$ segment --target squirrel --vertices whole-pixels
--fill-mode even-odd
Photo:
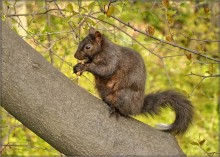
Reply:
[[[95,78],[95,82],[97,90],[101,98],[110,108],[110,114],[118,114],[125,116],[144,114],[154,115],[160,113],[161,108],[170,107],[175,111],[176,115],[174,122],[170,125],[158,125],[158,129],[167,132],[175,134],[183,134],[192,122],[193,116],[193,107],[190,101],[182,94],[174,90],[170,90],[160,91],[146,95],[145,94],[146,71],[143,59],[136,51],[129,48],[120,46],[112,42],[105,36],[91,27],[89,30],[89,34],[79,43],[78,48],[74,56],[77,60],[84,60],[84,63],[78,63],[73,67],[74,73],[81,75],[85,70],[93,74]]]

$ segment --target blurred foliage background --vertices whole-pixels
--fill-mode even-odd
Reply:
[[[50,63],[75,83],[86,89],[89,92],[98,97],[94,84],[92,75],[88,73],[84,73],[81,77],[77,77],[72,71],[72,66],[78,62],[73,56],[79,42],[87,33],[90,26],[92,26],[103,33],[114,42],[120,45],[134,49],[141,54],[144,60],[148,71],[148,75],[146,87],[146,93],[170,88],[174,88],[180,90],[187,95],[192,102],[195,108],[195,114],[193,123],[187,133],[182,136],[177,136],[179,144],[185,153],[189,156],[202,156],[206,155],[210,156],[219,155],[219,109],[218,98],[220,97],[219,90],[219,62],[215,61],[219,59],[219,30],[218,21],[220,16],[219,9],[219,2],[206,0],[172,1],[166,0],[149,2],[134,0],[89,1],[77,0],[62,1],[48,0],[42,1],[34,0],[30,1],[12,0],[3,0],[2,5],[1,14],[2,20],[7,22],[20,36],[47,59]],[[5,156],[64,156],[24,126],[3,109],[1,108],[2,121],[1,130],[1,154]],[[159,122],[170,123],[174,120],[175,114],[169,109],[164,109],[160,116],[150,117],[139,116],[134,117],[143,122],[152,126]],[[194,54],[198,51],[199,55]]]

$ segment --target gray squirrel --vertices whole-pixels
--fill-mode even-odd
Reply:
[[[175,111],[176,115],[175,121],[170,125],[158,125],[158,128],[166,132],[170,132],[174,134],[183,134],[187,129],[191,123],[193,118],[193,107],[190,101],[182,94],[174,90],[170,90],[160,91],[146,95],[145,94],[146,70],[143,60],[137,52],[129,48],[120,46],[107,39],[104,35],[92,28],[90,28],[89,33],[80,43],[74,57],[79,60],[83,60],[86,62],[77,64],[73,67],[74,73],[81,75],[85,70],[93,74],[95,78],[95,82],[97,90],[101,98],[110,108],[110,114],[113,114],[125,116],[143,114],[155,115],[160,113],[160,108],[171,107]]]

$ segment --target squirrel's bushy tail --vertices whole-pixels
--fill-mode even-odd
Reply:
[[[159,114],[161,108],[170,107],[175,111],[176,115],[176,117],[174,123],[170,125],[158,125],[159,129],[167,132],[171,132],[175,134],[181,134],[185,132],[190,124],[191,124],[193,116],[193,107],[190,101],[183,95],[176,91],[172,90],[169,90],[165,91],[161,91],[147,95],[145,96],[144,103],[142,110],[142,113],[147,113],[151,115]]]

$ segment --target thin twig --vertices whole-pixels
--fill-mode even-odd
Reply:
[[[189,76],[193,76],[191,75],[201,77],[201,79],[197,85],[193,87],[195,88],[192,89],[192,91],[190,95],[192,95],[196,88],[201,85],[202,81],[203,81],[207,78],[220,77],[220,75],[211,75],[207,76],[198,74],[191,73],[191,74],[186,75]]]
[[[66,34],[70,34],[73,32],[71,31],[61,31],[59,32],[50,32],[44,33],[40,34],[42,33],[37,34],[33,34],[33,36],[47,36],[48,34],[51,35]],[[28,37],[26,36],[21,36],[24,37]]]
[[[118,0],[110,0],[110,2],[109,2],[107,11],[108,11],[112,3],[114,3]]]
[[[184,57],[186,55],[171,55],[169,56],[164,56],[161,58],[167,58],[180,57]]]
[[[163,59],[161,59],[164,69],[164,70],[169,82],[169,84],[172,88],[172,83],[169,75],[165,64]]]
[[[71,21],[68,22],[68,23],[72,30],[73,33],[74,31],[76,38],[80,39],[80,37],[76,31],[75,30],[71,23]]]
[[[41,46],[47,50],[48,48],[48,47],[44,45],[35,39],[23,26],[24,25],[22,25],[14,19],[11,17],[12,19],[16,21],[19,25],[32,39],[36,44]],[[53,53],[55,56],[62,60],[68,65],[71,67],[72,67],[72,64],[62,59],[60,56],[55,53]]]
[[[220,77],[220,74],[214,75],[210,75],[206,76],[208,75],[204,75],[196,74],[191,72],[191,73],[186,76],[193,76],[191,75],[196,76],[206,78],[219,77]]]
[[[4,16],[8,17],[10,17],[17,16],[15,17],[22,16],[29,16],[42,15],[46,14],[52,11],[61,11],[58,9],[49,9],[44,12],[34,13],[27,14],[29,13],[25,14],[7,14]],[[64,9],[62,9],[62,11],[67,11]]]
[[[220,42],[220,40],[205,40],[192,38],[187,36],[182,33],[179,33],[186,38],[190,39],[191,40],[199,41],[204,42]]]
[[[197,85],[194,86],[190,95],[191,97],[197,87],[201,85],[202,81],[206,78],[203,77],[202,78]]]
[[[66,17],[65,14],[63,14],[62,10],[64,9],[60,9],[59,5],[56,3],[56,0],[53,0],[53,1],[60,13],[64,18]]]
[[[54,64],[53,53],[54,53],[52,49],[53,46],[51,44],[51,38],[50,34],[47,34],[48,44],[49,50],[48,48],[49,52],[50,59],[52,66]],[[49,28],[51,24],[50,23],[50,16],[47,12],[47,16],[46,14],[47,18],[46,19],[47,25]],[[45,0],[45,7],[46,11],[49,9],[48,6],[49,8],[47,0]]]

